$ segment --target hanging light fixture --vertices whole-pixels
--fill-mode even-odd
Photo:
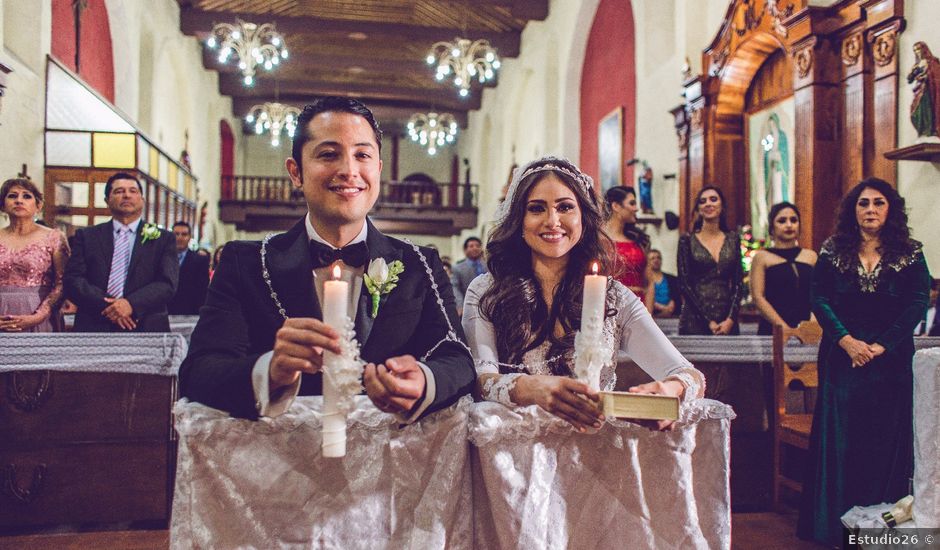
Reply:
[[[260,66],[269,71],[288,58],[288,51],[282,35],[276,31],[273,23],[258,24],[237,20],[237,24],[221,23],[214,25],[205,44],[212,50],[219,49],[218,62],[225,64],[230,60],[236,61],[243,76],[243,81],[246,86],[253,86],[256,67]]]
[[[452,76],[454,85],[459,89],[459,96],[468,97],[471,81],[475,79],[482,83],[495,78],[495,72],[500,68],[500,61],[496,51],[487,40],[483,39],[472,41],[468,39],[458,37],[452,42],[438,42],[434,44],[426,58],[426,62],[432,66],[436,65],[436,79],[441,82],[447,77]]]
[[[454,142],[457,132],[458,126],[454,117],[448,113],[439,114],[435,112],[426,113],[416,113],[411,116],[407,124],[408,131],[412,141],[418,142],[421,146],[426,147],[429,155],[435,155],[438,148]]]
[[[276,102],[268,102],[252,106],[245,118],[246,123],[253,125],[256,134],[260,135],[267,131],[271,136],[271,145],[275,147],[279,146],[282,130],[286,130],[287,136],[293,138],[296,128],[298,117],[301,111],[295,107]]]

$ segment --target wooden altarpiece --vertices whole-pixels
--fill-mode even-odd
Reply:
[[[745,102],[753,95],[754,77],[771,57],[792,74],[792,95],[794,102],[795,202],[802,212],[800,243],[817,249],[830,233],[841,195],[864,177],[876,176],[896,185],[896,164],[883,156],[897,147],[898,119],[898,34],[904,30],[903,0],[843,0],[826,7],[810,6],[808,0],[733,0],[716,37],[702,53],[703,73],[684,82],[684,103],[672,110],[679,139],[679,188],[681,228],[687,229],[693,217],[695,195],[704,185],[713,184],[722,189],[728,201],[728,219],[739,225],[749,222]]]

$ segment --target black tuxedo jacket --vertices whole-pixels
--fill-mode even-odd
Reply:
[[[180,390],[182,396],[243,418],[258,418],[251,376],[255,363],[262,354],[272,350],[276,332],[284,322],[262,277],[260,242],[236,241],[227,244],[218,269],[212,279],[205,304],[191,338],[189,352],[179,371]],[[409,354],[419,359],[448,334],[448,326],[434,293],[424,265],[409,244],[383,235],[369,222],[367,241],[370,259],[401,260],[405,268],[395,289],[381,297],[379,313],[374,320],[368,315],[370,296],[363,285],[355,320],[355,327],[362,359],[378,364],[391,357]],[[288,232],[274,237],[268,242],[266,261],[273,287],[289,317],[323,318],[315,291],[305,223],[303,219]],[[424,414],[446,407],[471,390],[475,380],[473,360],[465,346],[446,341],[424,362],[434,374],[436,389],[434,400]],[[421,248],[430,266],[451,324],[459,337],[463,339],[450,284],[436,250]],[[320,395],[322,391],[322,374],[302,374],[300,395]]]
[[[197,315],[201,306],[205,303],[206,295],[209,282],[209,258],[188,250],[183,261],[179,266],[179,278],[177,291],[168,305],[168,311],[170,315]]]
[[[67,298],[78,306],[73,330],[77,332],[125,332],[100,314],[107,305],[105,301],[113,254],[113,225],[111,220],[101,224],[78,230],[73,238],[71,254],[64,273],[64,287]],[[139,224],[124,287],[124,297],[131,304],[138,332],[170,332],[166,305],[175,292],[179,268],[174,235],[162,229],[159,238],[142,243],[142,233],[145,222]]]

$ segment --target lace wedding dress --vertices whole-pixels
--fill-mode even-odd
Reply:
[[[601,345],[614,350],[614,355],[601,371],[599,389],[609,391],[616,385],[616,365],[619,357],[628,356],[655,380],[677,379],[686,387],[684,403],[703,395],[705,380],[701,373],[684,358],[668,340],[638,298],[619,282],[611,281],[608,285],[606,307],[617,314],[605,318]],[[485,274],[476,278],[467,289],[462,324],[475,360],[477,374],[502,374],[497,378],[490,378],[483,390],[484,399],[514,406],[508,394],[521,374],[551,375],[551,363],[563,360],[569,365],[574,365],[573,353],[569,353],[567,357],[546,357],[550,346],[548,342],[526,353],[521,364],[514,365],[503,362],[498,358],[495,333],[492,324],[480,315],[480,299],[493,282],[493,275]]]
[[[600,389],[613,389],[616,383],[616,358],[626,354],[655,379],[676,378],[686,386],[679,422],[671,432],[655,432],[632,422],[610,419],[595,433],[579,434],[566,422],[535,405],[518,408],[509,398],[511,386],[525,374],[551,374],[551,361],[560,360],[547,356],[548,344],[526,353],[521,364],[510,365],[498,359],[493,325],[479,316],[479,298],[492,283],[491,275],[480,275],[469,287],[464,307],[463,325],[480,374],[501,374],[484,392],[486,401],[474,405],[469,416],[469,439],[473,443],[474,545],[480,548],[730,548],[729,429],[734,412],[725,404],[698,398],[704,392],[704,378],[669,342],[633,293],[616,281],[608,284],[607,307],[617,313],[606,318],[600,346],[613,350],[611,360],[600,373]]]

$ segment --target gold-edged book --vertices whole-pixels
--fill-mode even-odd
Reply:
[[[679,420],[679,398],[671,396],[632,393],[611,391],[613,392],[599,391],[603,413],[607,416],[628,419],[673,420]]]

